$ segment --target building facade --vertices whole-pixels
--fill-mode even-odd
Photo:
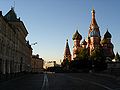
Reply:
[[[36,55],[32,55],[32,63],[31,61],[32,65],[32,72],[35,73],[39,73],[43,72],[43,67],[44,61],[41,57],[40,59],[38,54]]]
[[[44,68],[47,69],[49,68],[58,66],[56,62],[57,61],[46,61],[44,64]]]
[[[31,62],[32,50],[31,46],[27,40],[26,42],[26,37],[28,34],[28,32],[24,24],[20,19],[21,18],[17,18],[17,16],[14,10],[14,8],[11,8],[11,9],[7,14],[3,16],[2,13],[2,11],[0,11],[0,73],[3,74],[8,74],[22,72],[26,72],[31,70]]]

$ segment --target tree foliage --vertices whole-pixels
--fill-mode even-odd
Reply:
[[[74,60],[70,62],[66,59],[67,60],[64,60],[62,64],[63,68],[66,68],[69,64],[69,69],[72,71],[87,71],[88,73],[89,70],[93,70],[93,69],[97,71],[105,70],[107,67],[106,58],[104,54],[103,49],[100,47],[98,47],[94,48],[94,49],[89,56],[88,48],[83,48],[81,47],[79,51],[78,55],[75,60]]]
[[[89,57],[88,50],[87,48],[81,48],[79,53],[78,56],[80,60],[88,60]]]
[[[98,47],[97,47],[91,52],[90,59],[92,60],[101,62],[105,62],[106,57],[105,56],[102,48]]]
[[[89,58],[88,49],[87,48],[83,48],[81,47],[77,57],[76,58],[76,59],[70,62],[70,68],[71,68],[75,70],[87,71],[88,70],[90,65],[88,59]]]
[[[96,47],[91,53],[90,58],[92,66],[92,68],[93,68],[98,71],[99,70],[103,70],[107,68],[106,58],[103,52],[103,49],[99,47]]]

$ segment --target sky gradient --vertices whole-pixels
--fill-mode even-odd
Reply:
[[[114,53],[119,52],[120,54],[120,10],[119,12],[120,6],[120,0],[72,0],[0,0],[0,9],[3,13],[4,16],[9,10],[10,10],[12,5],[15,6],[15,11],[18,17],[22,18],[21,19],[24,23],[29,33],[27,37],[27,40],[29,40],[31,44],[35,42],[39,43],[33,46],[32,46],[34,55],[35,54],[39,54],[45,61],[51,60],[55,60],[59,61],[63,59],[65,45],[66,43],[66,39],[68,39],[69,44],[71,52],[72,55],[72,52],[73,42],[72,37],[76,30],[77,29],[79,29],[79,33],[81,34],[83,38],[82,40],[88,36],[88,32],[91,19],[91,11],[94,6],[96,13],[96,20],[100,29],[100,33],[102,38],[108,27],[109,32],[112,34],[112,42],[114,45]],[[14,5],[14,1],[15,1],[15,5]]]

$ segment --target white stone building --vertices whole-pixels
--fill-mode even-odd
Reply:
[[[27,40],[26,42],[26,37],[28,33],[28,32],[24,24],[20,19],[21,18],[17,18],[17,16],[14,10],[14,8],[11,8],[11,9],[7,14],[3,16],[2,13],[2,11],[0,11],[0,73],[3,74],[8,74],[21,72],[26,71],[30,71],[31,67],[31,62],[32,50],[31,46]]]

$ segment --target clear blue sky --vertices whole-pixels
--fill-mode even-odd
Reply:
[[[72,53],[73,42],[72,37],[77,27],[79,28],[79,31],[83,38],[83,39],[87,37],[90,23],[91,19],[91,11],[94,6],[96,13],[96,19],[98,24],[100,28],[100,32],[102,37],[106,31],[106,27],[112,35],[112,42],[114,45],[114,50],[116,54],[117,50],[120,54],[120,10],[119,12],[120,6],[120,0],[5,0],[0,0],[0,10],[3,11],[3,15],[4,15],[10,10],[11,6],[14,6],[14,1],[15,1],[15,11],[18,17],[22,18],[21,19],[25,24],[29,33],[27,40],[30,40],[30,43],[36,42],[37,40],[38,44],[34,46],[33,47],[33,53],[36,54],[38,53],[43,59],[48,60],[56,60],[58,61],[63,58],[64,51],[66,40],[68,37],[70,48]]]

